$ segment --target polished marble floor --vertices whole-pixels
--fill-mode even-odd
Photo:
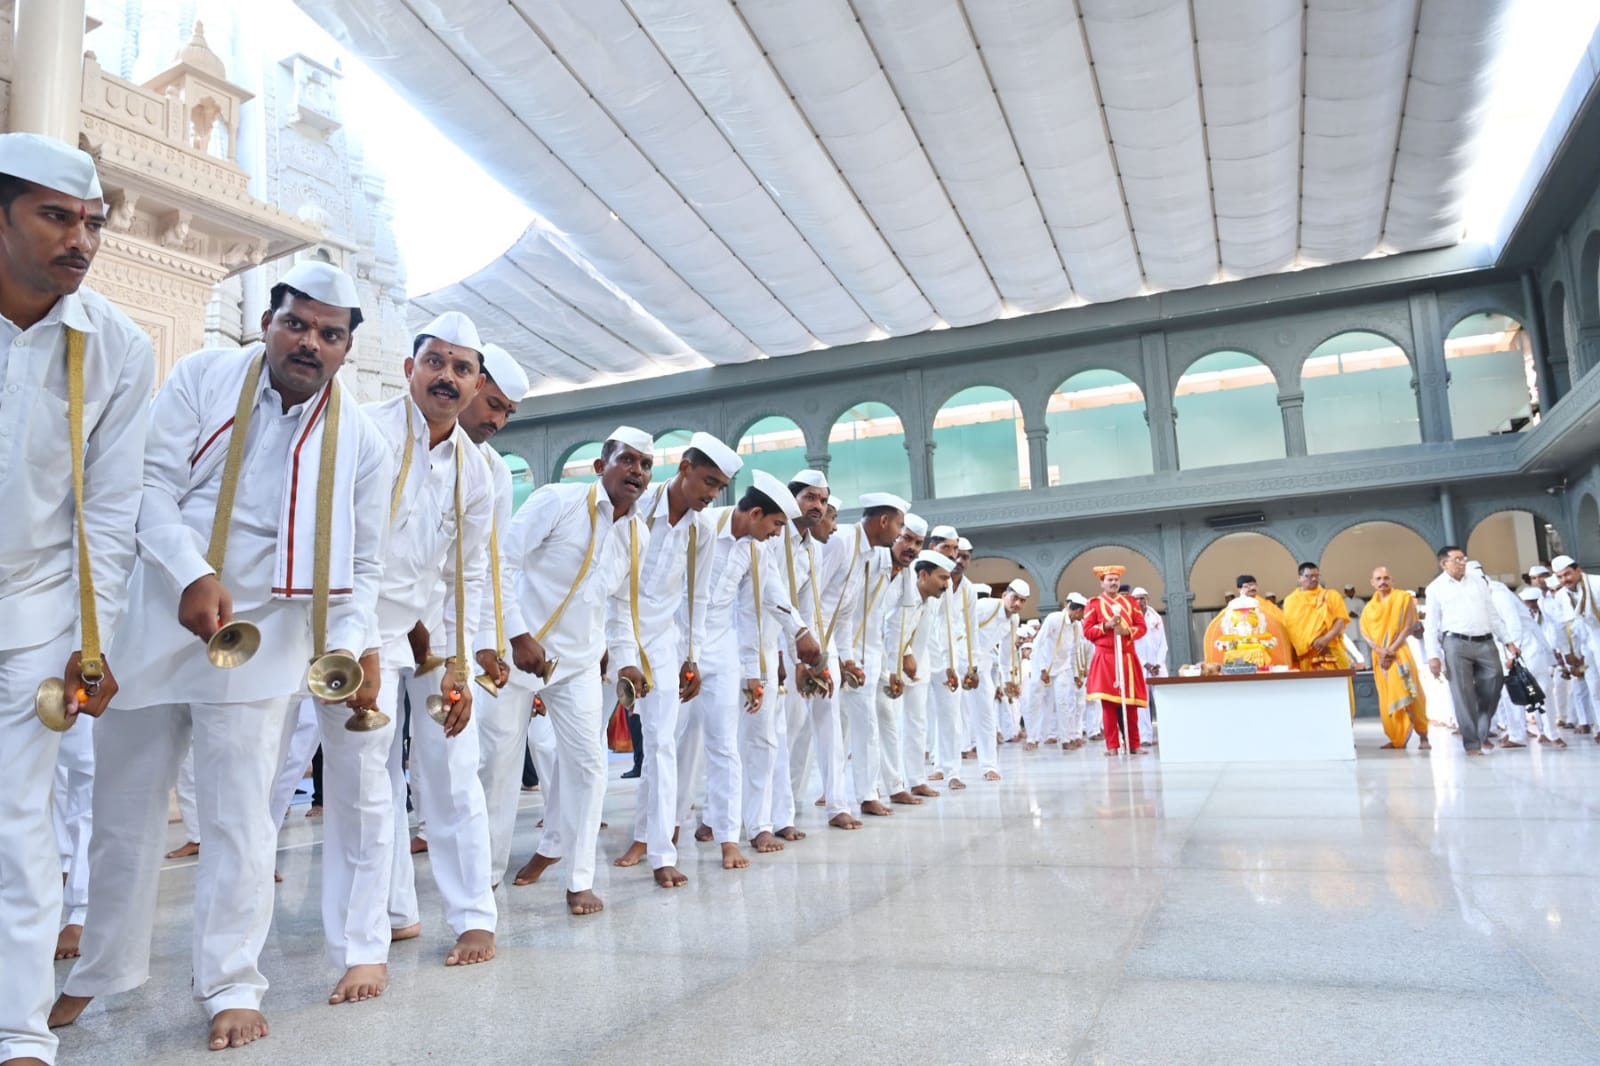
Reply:
[[[502,889],[499,958],[484,967],[445,970],[449,940],[425,861],[419,864],[425,934],[393,949],[391,990],[378,1002],[329,1008],[323,1001],[335,975],[323,960],[315,874],[321,827],[293,811],[282,841],[278,918],[265,953],[272,1037],[224,1056],[228,1062],[315,1063],[956,1063],[1217,1064],[1600,1063],[1595,966],[1600,950],[1600,746],[1498,752],[1470,763],[1444,737],[1435,752],[1380,752],[1376,723],[1359,722],[1355,763],[1162,765],[1157,757],[1110,761],[1096,751],[1004,750],[1001,784],[980,782],[851,833],[826,830],[808,809],[809,839],[738,873],[721,871],[712,845],[687,849],[687,889],[656,890],[647,871],[601,867],[602,916],[567,917],[558,883]],[[174,863],[165,875],[152,981],[136,992],[95,1003],[63,1040],[61,1063],[215,1063],[188,991],[187,914],[193,898],[193,865]],[[614,856],[631,824],[633,782],[612,781],[601,850]],[[532,849],[540,801],[526,794],[516,853]]]

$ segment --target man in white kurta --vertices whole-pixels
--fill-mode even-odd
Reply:
[[[826,516],[829,493],[826,478],[820,471],[807,469],[794,474],[786,486],[796,500],[802,514],[786,528],[779,542],[785,579],[789,588],[791,601],[819,642],[824,628],[817,574],[816,551],[829,532]],[[794,648],[785,648],[784,655],[788,678],[785,692],[778,697],[786,715],[785,732],[788,746],[790,791],[788,801],[778,806],[774,818],[779,823],[778,836],[791,842],[805,837],[794,825],[796,805],[809,802],[807,790],[813,741],[812,715],[813,701],[802,692],[796,676]],[[826,658],[832,651],[824,647],[821,654]]]
[[[66,982],[57,1020],[68,1021],[93,997],[132,990],[147,980],[169,794],[192,739],[201,837],[194,908],[192,995],[210,1017],[210,1048],[238,1046],[267,1034],[260,1008],[268,984],[257,963],[270,925],[276,830],[269,798],[311,659],[327,651],[359,656],[367,645],[379,580],[386,453],[379,437],[334,376],[348,354],[359,318],[354,281],[326,264],[307,262],[284,274],[262,319],[263,342],[248,348],[204,350],[179,361],[154,401],[128,610],[140,623],[121,630],[110,653],[124,668],[120,694],[98,728],[92,869],[82,956]],[[228,670],[212,664],[204,642],[233,621],[250,622],[260,633],[260,651]],[[326,619],[318,633],[317,603],[325,604]]]
[[[979,766],[986,780],[998,782],[997,715],[1003,702],[1020,694],[1020,656],[1017,646],[1017,616],[1031,594],[1031,588],[1025,580],[1018,578],[1009,583],[997,598],[979,602],[975,608],[979,672],[983,681],[977,692],[986,698],[980,703],[974,701],[974,707],[980,716],[974,723]]]
[[[1064,732],[1061,715],[1055,699],[1055,686],[1059,682],[1065,660],[1062,655],[1072,630],[1065,609],[1045,616],[1031,644],[1031,664],[1034,674],[1035,685],[1030,705],[1033,717],[1027,721],[1028,750],[1036,749],[1041,743],[1060,741]]]
[[[673,478],[652,486],[641,499],[638,510],[645,526],[639,566],[637,640],[629,627],[630,611],[618,610],[608,616],[609,642],[622,649],[614,665],[640,667],[648,659],[656,681],[634,706],[640,720],[643,748],[632,845],[614,863],[628,868],[647,858],[658,887],[682,887],[689,880],[677,868],[676,832],[679,802],[676,733],[682,701],[696,698],[704,683],[698,653],[704,646],[715,527],[704,513],[744,465],[734,452],[712,434],[694,433]]]
[[[1582,677],[1573,677],[1574,705],[1583,707],[1587,725],[1593,727],[1600,712],[1600,576],[1588,575],[1570,556],[1562,555],[1552,560],[1552,569],[1563,587],[1571,613],[1571,641],[1575,650],[1581,643],[1588,647],[1580,653],[1583,660]],[[1600,729],[1595,729],[1595,742],[1600,744]]]
[[[1558,674],[1557,663],[1551,640],[1554,628],[1546,623],[1540,608],[1543,595],[1538,587],[1525,586],[1516,593],[1524,608],[1519,627],[1515,630],[1516,640],[1526,666],[1544,691],[1546,699],[1538,711],[1539,735],[1546,743],[1560,747],[1567,746],[1559,731],[1557,713],[1551,697]]]
[[[0,487],[9,511],[0,528],[0,762],[7,780],[0,792],[0,1060],[31,1057],[53,1062],[58,1041],[45,1025],[55,982],[52,963],[63,887],[50,803],[61,735],[46,728],[34,714],[34,690],[48,678],[60,678],[69,696],[83,686],[78,665],[85,645],[76,564],[78,546],[72,456],[75,445],[83,458],[82,516],[99,632],[110,638],[118,629],[133,552],[153,360],[150,341],[125,315],[81,282],[98,248],[106,213],[94,164],[87,154],[53,139],[27,134],[0,134],[0,394]],[[69,437],[69,349],[73,333],[82,338],[82,439]],[[109,668],[96,693],[78,707],[76,730],[85,730],[117,690]]]
[[[906,513],[900,534],[890,548],[892,567],[883,597],[888,601],[881,626],[878,671],[871,681],[878,730],[878,760],[874,793],[879,799],[902,805],[920,805],[920,799],[910,795],[905,783],[904,744],[909,687],[917,680],[921,670],[912,650],[924,601],[917,588],[917,579],[913,567],[930,528],[925,519],[913,513]]]
[[[598,914],[604,904],[593,890],[598,835],[605,790],[605,756],[602,713],[611,703],[601,693],[600,663],[607,650],[605,623],[608,609],[626,611],[634,548],[648,544],[648,531],[636,512],[637,502],[652,480],[654,438],[635,427],[621,426],[607,439],[595,464],[596,482],[548,484],[536,490],[513,517],[502,551],[501,565],[510,569],[515,598],[527,629],[510,640],[515,667],[533,677],[555,741],[555,762],[539,775],[545,803],[544,833],[533,857],[516,873],[516,885],[535,884],[549,866],[568,856],[566,898],[570,914]],[[640,691],[647,690],[641,669],[625,665],[615,672]],[[546,683],[538,678],[552,660],[555,664]],[[619,645],[608,650],[620,662],[625,650]],[[624,599],[621,607],[610,602],[619,593]]]
[[[1049,638],[1045,655],[1049,674],[1047,685],[1056,708],[1063,751],[1077,750],[1085,745],[1088,732],[1088,713],[1085,684],[1093,647],[1083,633],[1082,621],[1088,601],[1076,591],[1067,595],[1064,612],[1060,612],[1059,628]],[[1047,643],[1042,632],[1036,644],[1035,659],[1039,657],[1039,647]]]
[[[914,606],[901,612],[901,625],[896,625],[892,616],[887,626],[903,652],[900,701],[905,705],[895,720],[894,736],[884,733],[881,790],[895,804],[920,805],[925,797],[938,794],[926,785],[926,724],[929,662],[937,662],[941,646],[928,619],[938,599],[948,588],[955,562],[937,551],[918,550],[907,573],[918,599]]]
[[[930,692],[933,770],[928,781],[946,781],[950,790],[962,790],[967,787],[961,779],[962,754],[970,733],[967,710],[969,686],[981,688],[971,651],[976,642],[974,608],[976,601],[975,584],[966,579],[966,566],[971,562],[971,542],[948,527],[937,527],[929,536],[934,537],[943,529],[950,530],[951,536],[937,545],[942,554],[948,554],[945,549],[953,546],[955,564],[949,589],[941,595],[932,624],[944,628],[946,655],[939,665],[943,672],[937,687]]]
[[[461,312],[445,311],[422,329],[406,362],[407,392],[366,408],[394,457],[394,479],[382,510],[390,518],[382,588],[376,611],[383,684],[378,697],[381,711],[399,723],[402,691],[411,707],[409,768],[417,812],[430,828],[430,865],[455,941],[445,965],[475,964],[493,958],[496,920],[487,808],[478,774],[480,747],[472,710],[476,664],[470,656],[488,587],[488,549],[495,507],[492,473],[458,419],[483,385],[482,342],[473,323]],[[414,864],[405,829],[408,786],[401,732],[388,735],[387,767],[394,826],[386,917],[393,939],[408,939],[421,933]],[[424,711],[433,696],[445,703],[443,723]],[[325,780],[333,775],[325,754]],[[324,737],[335,729],[325,721]]]
[[[1141,587],[1135,587],[1132,592],[1146,621],[1146,632],[1135,643],[1135,652],[1148,678],[1166,676],[1167,671],[1168,641],[1163,617],[1149,603],[1149,593]],[[1140,736],[1147,747],[1158,743],[1151,722],[1150,700],[1138,708]]]
[[[479,776],[488,815],[491,883],[496,888],[506,873],[512,845],[533,694],[509,665],[509,634],[525,630],[499,554],[513,511],[513,486],[509,466],[491,442],[529,391],[528,375],[510,353],[496,344],[485,343],[482,350],[485,378],[483,386],[458,419],[480,455],[491,480],[494,504],[485,574],[486,588],[479,600],[480,612],[473,649],[477,679],[473,711],[479,742]]]

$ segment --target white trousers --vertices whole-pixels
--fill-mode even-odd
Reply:
[[[986,676],[975,690],[962,690],[962,695],[975,739],[974,743],[981,772],[998,771],[998,756],[996,738],[999,701],[994,700],[994,688]]]
[[[295,699],[287,696],[247,704],[181,704],[131,709],[111,707],[96,726],[95,833],[90,846],[90,866],[103,874],[90,880],[89,909],[80,958],[66,981],[66,994],[89,997],[125,992],[147,981],[167,818],[168,796],[192,739],[195,756],[197,813],[204,842],[195,883],[192,995],[210,1017],[229,1009],[259,1009],[268,985],[257,964],[273,915],[277,828],[271,817],[270,795],[290,730]]]
[[[43,728],[33,712],[34,692],[41,680],[60,675],[72,650],[70,632],[35,648],[0,652],[0,764],[6,775],[0,794],[0,1060],[33,1056],[53,1063],[58,1041],[45,1025],[55,988],[54,955],[63,888],[50,802],[62,735]]]
[[[444,905],[448,925],[458,937],[469,930],[494,930],[497,913],[492,889],[488,812],[478,771],[480,751],[475,715],[458,736],[446,737],[443,727],[425,713],[425,699],[438,694],[441,675],[437,670],[419,678],[412,669],[386,670],[380,692],[404,684],[411,710],[409,771],[420,784],[415,806],[430,827],[429,864]],[[414,861],[405,834],[397,833],[391,857],[394,865],[389,892],[389,920],[392,928],[401,928],[421,922],[416,893]],[[397,733],[391,743],[388,765],[397,827],[406,823],[407,770],[402,764],[401,739]]]
[[[548,790],[547,783],[555,780],[559,760],[555,732],[547,713],[530,718],[528,733],[528,750],[534,763],[542,794],[548,807]]]
[[[928,735],[930,692],[939,682],[924,680],[908,685],[902,700],[904,728],[901,737],[901,759],[900,764],[901,788],[908,790],[926,784],[929,748]]]
[[[1517,743],[1526,744],[1528,740],[1527,714],[1525,708],[1513,703],[1502,687],[1494,721],[1505,729],[1510,739]]]
[[[95,720],[82,715],[74,727],[62,735],[56,768],[54,797],[55,827],[65,883],[62,925],[83,925],[87,910],[89,876],[90,872],[88,851],[92,833],[92,798],[94,773],[93,728]]]
[[[795,795],[791,785],[791,751],[788,694],[778,696],[774,685],[768,690],[773,693],[776,734],[775,753],[770,775],[771,780],[767,821],[777,829],[793,827],[796,813]]]
[[[847,778],[847,753],[842,732],[842,719],[840,711],[840,695],[837,688],[832,696],[819,696],[808,699],[812,738],[815,746],[827,819],[831,819],[842,813],[849,813],[852,805]],[[831,675],[836,679],[840,676],[838,659],[834,656],[829,663]]]
[[[1022,728],[1022,699],[1007,699],[1002,700],[997,709],[998,729],[1007,741],[1012,740],[1018,736]],[[1023,698],[1026,697],[1027,687],[1023,688]]]
[[[1070,678],[1056,678],[1051,685],[1052,694],[1051,701],[1055,706],[1059,725],[1059,739],[1064,742],[1084,738],[1086,734],[1087,699],[1085,689]]]
[[[742,826],[742,769],[740,758],[738,717],[743,713],[743,682],[737,660],[705,656],[701,664],[703,681],[700,693],[681,708],[675,738],[680,783],[676,814],[677,824],[692,832],[694,827],[690,820],[694,798],[693,783],[704,766],[706,797],[701,820],[710,828],[716,843],[737,843]]]
[[[966,734],[963,722],[965,690],[950,691],[942,679],[929,682],[930,691],[929,698],[931,716],[936,722],[934,729],[933,767],[936,771],[944,775],[945,780],[961,778],[961,763],[962,741]]]
[[[881,770],[881,749],[876,698],[878,694],[877,671],[868,669],[866,683],[858,688],[841,690],[838,701],[848,729],[851,773],[848,782],[853,794],[852,805],[879,800],[878,780]]]
[[[567,892],[583,892],[593,888],[599,830],[605,793],[607,756],[604,742],[601,686],[598,671],[586,668],[538,693],[547,708],[549,732],[554,741],[555,758],[547,778],[545,765],[538,766],[545,803],[545,828],[536,852],[547,858],[567,857]],[[535,737],[537,762],[539,745],[546,739],[530,727],[530,736]]]
[[[300,701],[295,712],[295,718],[280,769],[273,786],[272,809],[275,824],[281,830],[296,792],[304,780],[321,739],[321,733],[316,701],[307,698]]]
[[[886,678],[881,678],[873,687],[879,746],[877,789],[881,800],[907,789],[905,781],[904,746],[906,707],[914,686],[908,683],[899,698],[891,699],[884,689]]]
[[[810,802],[809,787],[812,740],[810,701],[801,696],[793,676],[793,665],[788,668],[790,677],[787,691],[780,699],[786,718],[789,759],[788,767],[792,806],[798,807]]]
[[[532,692],[517,683],[514,673],[512,680],[495,695],[477,685],[473,685],[473,718],[477,725],[480,752],[478,774],[486,805],[489,831],[489,858],[492,885],[498,885],[507,874],[521,792],[521,785],[532,707]]]
[[[1048,685],[1037,679],[1025,693],[1025,714],[1029,739],[1036,742],[1042,742],[1054,738],[1059,739],[1062,731],[1061,720],[1055,694],[1061,682],[1057,677]]]
[[[200,830],[196,804],[195,773],[192,745],[180,765],[178,777],[175,786],[177,805],[185,833],[186,842],[200,844]]]
[[[763,700],[754,713],[745,712],[742,692],[738,695],[736,727],[742,792],[740,808],[745,838],[752,839],[760,833],[775,830],[772,799],[778,760],[778,719],[782,713],[778,705],[776,677],[777,649],[768,649],[768,675],[763,681]]]
[[[676,865],[678,855],[672,838],[679,821],[679,768],[677,738],[681,706],[675,677],[651,690],[634,708],[640,719],[643,748],[633,835],[634,842],[646,844],[647,859],[652,869]]]

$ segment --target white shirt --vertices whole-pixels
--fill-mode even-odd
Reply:
[[[1156,610],[1148,606],[1143,610],[1147,628],[1146,634],[1135,642],[1136,654],[1141,664],[1158,666],[1164,674],[1168,652],[1164,621]]]
[[[494,506],[492,531],[495,536],[497,549],[503,553],[505,537],[509,527],[513,509],[513,488],[510,470],[504,459],[488,442],[476,446],[484,458],[491,478]],[[526,630],[508,578],[507,568],[502,563],[497,574],[486,574],[486,581],[498,581],[501,589],[502,621],[506,641]],[[498,654],[504,650],[496,646],[495,604],[492,584],[482,594],[474,651],[491,650]],[[449,578],[453,583],[453,570]]]
[[[1053,685],[1058,678],[1064,681],[1074,677],[1081,677],[1086,670],[1087,662],[1079,666],[1082,638],[1081,623],[1071,622],[1066,611],[1057,611],[1046,617],[1034,642],[1033,660],[1049,672]]]
[[[1471,636],[1493,635],[1500,643],[1514,642],[1514,636],[1494,604],[1488,581],[1470,574],[1458,581],[1442,571],[1426,588],[1425,645],[1429,659],[1443,658],[1443,634],[1450,633]]]
[[[127,708],[189,702],[220,703],[253,702],[303,691],[304,668],[314,653],[310,597],[279,598],[273,592],[290,465],[320,394],[285,411],[267,370],[262,371],[247,432],[219,578],[232,599],[234,618],[255,623],[261,631],[262,652],[238,668],[222,671],[206,660],[203,643],[177,622],[180,595],[193,581],[215,572],[206,558],[232,434],[216,430],[222,411],[233,413],[254,348],[199,351],[179,361],[160,389],[152,409],[138,525],[138,555],[129,586],[129,605],[139,624],[122,629],[111,649],[120,687],[118,704]],[[334,505],[351,525],[352,591],[330,597],[325,648],[362,652],[366,647],[380,584],[389,469],[386,444],[347,392],[342,394],[337,462],[353,468],[345,483],[354,496]],[[318,455],[300,456],[301,463],[317,463]]]
[[[463,547],[468,648],[473,647],[484,598],[488,593],[488,541],[495,505],[492,479],[476,448],[458,424],[438,446],[431,446],[427,422],[408,392],[364,408],[390,450],[394,482],[398,482],[407,448],[412,456],[399,504],[388,532],[374,644],[382,650],[385,667],[403,667],[415,665],[406,636],[419,621],[428,626],[432,651],[452,657],[458,647],[455,633],[456,449],[464,449],[462,468]],[[380,513],[387,518],[391,508],[390,495],[383,496]]]
[[[108,643],[117,628],[126,599],[126,584],[133,562],[149,402],[153,384],[153,354],[149,338],[120,311],[88,287],[62,297],[42,319],[24,332],[0,316],[0,495],[9,511],[0,526],[0,651],[40,646],[77,626],[80,609],[76,579],[76,526],[67,420],[66,326],[85,333],[84,388],[85,520],[102,642]]]
[[[872,628],[865,610],[866,591],[892,568],[888,549],[871,546],[860,523],[839,527],[826,543],[816,549],[824,622],[823,635],[831,638],[832,645],[841,661],[852,661],[864,668],[866,644],[863,638],[863,625],[869,635]],[[882,618],[877,602],[873,605],[877,618]]]
[[[974,611],[977,652],[975,660],[981,674],[986,672],[1002,681],[1010,680],[1016,664],[1015,617],[1006,613],[1002,598],[995,597],[985,600],[977,600]]]
[[[782,538],[773,538],[755,545],[755,558],[750,560],[740,581],[735,607],[735,624],[739,639],[740,658],[745,677],[754,678],[776,673],[777,657],[780,647],[793,647],[801,630],[805,628],[803,621],[791,604],[782,552]],[[754,579],[760,577],[759,604]],[[746,540],[744,551],[748,557],[751,542]]]
[[[804,626],[811,631],[819,642],[823,639],[824,624],[820,586],[812,579],[817,572],[817,542],[807,533],[801,535],[791,523],[785,526],[782,536],[778,538],[774,547],[789,596],[790,603],[799,614]],[[790,660],[794,661],[794,648],[788,649]],[[823,647],[824,656],[831,654],[830,648]]]
[[[649,487],[638,502],[640,556],[639,633],[654,673],[669,672],[674,676],[692,647],[697,657],[705,641],[706,609],[710,593],[712,552],[716,529],[704,513],[688,507],[675,526],[671,523],[666,481]],[[607,614],[607,644],[617,650],[610,665],[614,673],[627,666],[640,666],[638,642],[632,628],[632,616],[625,603]],[[690,530],[694,530],[696,600],[693,615],[693,633],[689,635],[688,586]],[[619,595],[630,597],[630,579],[626,579]]]
[[[1563,591],[1575,622],[1581,623],[1588,633],[1592,643],[1600,643],[1600,577],[1584,574],[1580,578],[1577,588]]]
[[[1555,661],[1543,613],[1537,622],[1524,604],[1517,629],[1515,642],[1527,666],[1544,684],[1555,669]]]
[[[630,568],[628,531],[637,518],[631,511],[619,520],[605,490],[590,483],[555,483],[539,487],[514,514],[501,552],[528,634],[537,637],[548,655],[561,659],[551,682],[596,669],[606,648],[606,613],[615,593],[623,593],[621,610],[627,611],[626,593]],[[571,596],[562,614],[542,637],[538,636],[571,590]],[[631,640],[608,649],[620,663],[627,654]],[[592,528],[588,503],[591,488],[597,493]],[[578,581],[585,556],[593,544],[589,568]],[[642,538],[649,536],[640,521],[638,532]]]

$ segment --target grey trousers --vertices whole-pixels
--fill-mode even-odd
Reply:
[[[1505,681],[1495,642],[1491,640],[1475,642],[1446,635],[1443,639],[1444,664],[1464,748],[1469,751],[1480,749],[1489,734],[1491,722]]]

